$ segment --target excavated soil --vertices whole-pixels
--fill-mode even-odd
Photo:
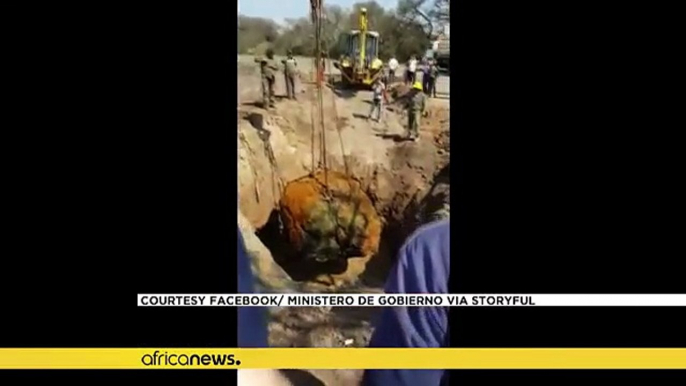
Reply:
[[[368,249],[368,257],[348,259],[348,264],[337,272],[334,280],[321,280],[322,276],[306,272],[313,266],[292,264],[294,258],[286,253],[292,240],[278,208],[284,204],[283,197],[285,188],[297,180],[306,179],[319,162],[317,150],[313,151],[312,142],[313,121],[316,116],[314,87],[306,82],[300,82],[297,102],[279,97],[286,90],[280,78],[276,85],[277,101],[275,109],[266,112],[256,103],[260,98],[259,74],[253,65],[239,65],[238,137],[239,141],[239,224],[253,261],[253,269],[259,280],[259,290],[265,292],[349,292],[368,293],[381,292],[396,252],[403,240],[422,222],[421,218],[434,201],[445,199],[446,183],[449,187],[450,126],[449,99],[429,99],[428,116],[421,121],[419,142],[401,141],[407,117],[400,107],[392,104],[386,108],[381,122],[369,121],[365,118],[370,108],[371,92],[325,89],[323,93],[326,131],[327,165],[336,175],[353,177],[379,219],[380,234]],[[270,309],[270,345],[278,347],[363,347],[368,343],[377,308],[292,308]],[[293,385],[354,385],[359,378],[360,372],[341,370],[314,370],[305,372],[283,372]],[[393,99],[401,99],[406,90],[401,86],[391,94]],[[299,192],[316,201],[317,193]]]

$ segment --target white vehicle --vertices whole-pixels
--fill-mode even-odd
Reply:
[[[433,56],[437,63],[437,65],[441,71],[449,72],[450,66],[450,41],[449,36],[440,36],[437,41],[434,42],[433,52]]]

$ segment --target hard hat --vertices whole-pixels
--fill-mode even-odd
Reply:
[[[361,8],[361,13],[365,14],[366,12],[367,14],[367,9],[365,8]]]
[[[423,90],[423,86],[421,82],[420,81],[416,81],[413,85],[413,89],[419,90],[421,91]]]

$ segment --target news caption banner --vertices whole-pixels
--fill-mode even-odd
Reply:
[[[686,369],[686,348],[421,348],[361,348],[346,347],[342,348],[114,348],[0,348],[0,369],[229,369],[506,369]],[[350,294],[138,294],[138,307],[681,307],[686,306],[686,294]]]
[[[96,370],[177,369],[225,369],[229,370],[252,369],[506,369],[686,369],[686,349],[603,349],[580,348],[570,349],[532,348],[487,348],[407,348],[403,349],[383,348],[261,348],[251,349],[229,348],[8,348],[0,350],[0,369],[26,370],[47,369]]]
[[[681,307],[686,306],[686,294],[296,294],[138,294],[138,307],[144,307]]]

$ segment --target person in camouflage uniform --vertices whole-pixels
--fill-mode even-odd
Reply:
[[[408,103],[408,133],[407,138],[408,140],[417,141],[419,138],[419,132],[420,120],[423,115],[425,115],[426,101],[426,96],[423,91],[423,86],[421,81],[416,81],[413,85],[413,95],[410,96]]]
[[[264,109],[275,106],[274,97],[275,72],[278,71],[278,67],[274,59],[274,54],[272,49],[268,49],[266,52],[266,58],[256,58],[255,61],[260,63],[262,83],[263,105]]]
[[[285,82],[286,86],[287,93],[287,97],[294,100],[296,99],[295,86],[295,80],[297,76],[297,63],[295,59],[292,54],[292,50],[288,50],[287,55],[287,59],[282,61],[284,65]]]

